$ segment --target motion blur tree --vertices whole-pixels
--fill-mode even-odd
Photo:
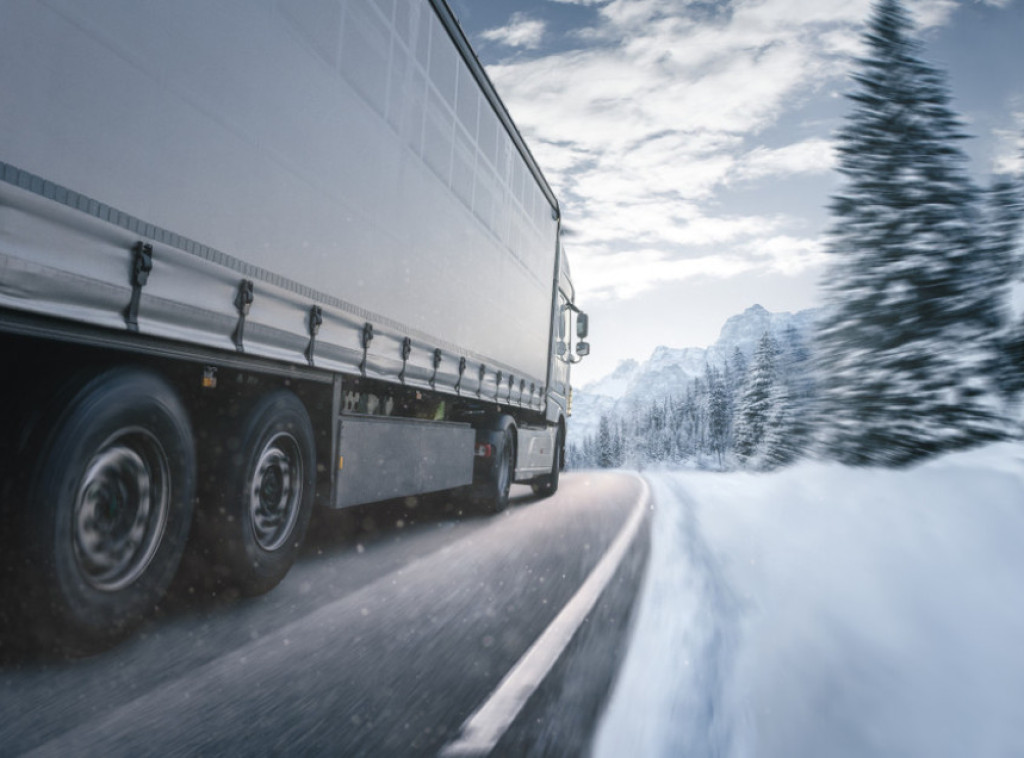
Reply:
[[[1024,222],[1024,179],[1020,176],[1005,176],[994,181],[988,192],[986,205],[987,217],[988,245],[993,258],[1003,264],[999,275],[1002,281],[1019,280],[1024,270],[1024,264],[1020,247],[1022,226]],[[1024,319],[1019,319],[1007,332],[997,353],[994,369],[1002,390],[1009,396],[1019,395],[1024,389]]]
[[[831,308],[819,331],[822,412],[821,439],[827,454],[852,464],[904,464],[933,453],[1000,437],[1002,428],[987,378],[995,336],[1003,324],[998,267],[983,233],[978,194],[966,172],[964,155],[958,145],[964,137],[959,119],[951,109],[944,76],[919,58],[919,44],[911,36],[911,21],[897,0],[880,0],[875,6],[865,38],[868,54],[858,62],[853,110],[839,136],[839,170],[846,182],[830,206],[834,218],[829,247],[831,266],[824,284]]]

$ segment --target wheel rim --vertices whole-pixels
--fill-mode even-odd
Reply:
[[[158,439],[145,429],[135,428],[121,431],[101,446],[88,465],[76,498],[73,537],[76,562],[82,575],[90,585],[101,591],[114,592],[131,585],[143,574],[157,552],[165,531],[171,495],[171,486],[167,456]]]
[[[264,447],[260,454],[255,467],[250,490],[250,512],[254,536],[258,546],[269,552],[279,549],[289,538],[301,508],[303,492],[303,467],[301,454],[297,441],[290,434],[281,433],[274,436]]]

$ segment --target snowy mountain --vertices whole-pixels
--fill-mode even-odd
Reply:
[[[613,372],[599,380],[590,383],[582,389],[590,395],[618,398],[623,396],[627,391],[634,376],[640,368],[640,364],[635,359],[628,359],[620,362]]]
[[[751,359],[762,336],[768,331],[782,344],[790,328],[806,340],[821,309],[812,309],[791,313],[773,313],[759,305],[753,305],[742,313],[729,318],[722,327],[718,340],[709,347],[672,348],[663,346],[656,348],[648,360],[642,363],[632,359],[622,361],[612,374],[583,386],[574,392],[573,413],[569,426],[571,440],[578,441],[596,432],[601,415],[636,404],[647,404],[651,401],[682,395],[693,380],[704,375],[706,365],[722,370],[727,360],[731,361],[738,348],[747,361]]]
[[[810,309],[793,313],[785,312],[773,313],[758,305],[753,305],[741,314],[729,318],[721,330],[718,341],[707,350],[708,362],[720,368],[723,364],[726,357],[731,357],[735,348],[739,348],[748,360],[753,354],[764,332],[770,332],[775,339],[782,343],[788,330],[792,327],[802,338],[809,338],[814,322],[821,312],[821,309]]]

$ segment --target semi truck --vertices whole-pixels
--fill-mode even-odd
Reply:
[[[579,310],[560,234],[561,216],[557,199],[445,0],[0,0],[0,461],[5,611],[54,637],[103,646],[133,628],[164,596],[187,548],[204,569],[247,596],[267,592],[283,579],[295,560],[314,506],[336,509],[444,490],[484,510],[503,510],[513,481],[550,495],[558,486],[571,403],[570,366],[589,353],[587,316]]]

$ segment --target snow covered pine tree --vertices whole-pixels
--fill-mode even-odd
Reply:
[[[839,136],[839,170],[846,182],[830,204],[834,222],[829,243],[831,263],[824,285],[831,306],[819,332],[818,349],[822,371],[820,439],[826,454],[851,464],[905,464],[933,453],[1001,437],[1002,424],[986,372],[991,364],[991,348],[1001,324],[1002,284],[993,280],[999,264],[987,255],[977,193],[964,167],[965,157],[957,144],[964,137],[958,117],[951,111],[944,75],[918,58],[919,44],[911,36],[911,21],[897,0],[881,0],[875,6],[865,38],[868,52],[853,76],[858,87],[850,97],[855,106]]]
[[[777,362],[779,351],[778,345],[769,332],[765,332],[760,341],[742,393],[737,404],[734,451],[738,459],[751,468],[767,467],[772,456],[765,456],[767,443],[776,444],[780,438],[772,427],[783,419],[780,414],[784,397],[780,386]]]
[[[707,441],[708,451],[716,456],[720,467],[723,463],[723,456],[727,448],[731,432],[730,406],[729,391],[726,379],[722,377],[716,369],[709,366],[705,369],[708,387]]]

